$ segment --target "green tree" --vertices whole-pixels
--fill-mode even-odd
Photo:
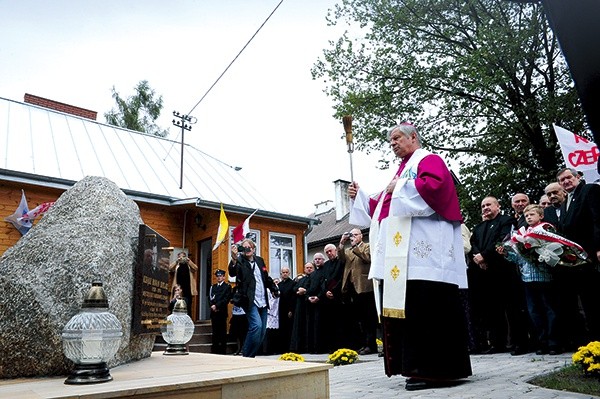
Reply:
[[[313,79],[323,79],[326,84],[325,92],[334,99],[335,117],[352,114],[356,124],[354,130],[358,148],[368,151],[381,150],[388,153],[383,130],[397,122],[407,120],[415,124],[423,136],[425,148],[441,152],[459,162],[462,184],[459,188],[461,204],[470,216],[470,226],[480,221],[479,204],[484,195],[496,195],[510,209],[509,197],[516,192],[526,192],[534,201],[562,163],[552,123],[580,133],[584,128],[584,118],[576,92],[555,38],[539,5],[515,3],[502,0],[343,0],[327,15],[330,26],[348,22],[350,28],[337,41],[333,41],[312,68]]]
[[[155,91],[151,89],[147,81],[144,80],[139,82],[135,88],[135,94],[125,99],[122,98],[113,85],[112,92],[112,96],[116,103],[116,111],[114,108],[104,114],[107,123],[113,125],[162,137],[167,136],[168,130],[162,129],[154,123],[160,115],[163,105],[162,95],[155,98]]]

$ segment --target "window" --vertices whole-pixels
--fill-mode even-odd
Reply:
[[[274,233],[269,233],[269,239],[270,245],[269,250],[270,254],[269,263],[269,275],[273,278],[280,278],[281,270],[282,267],[289,267],[290,271],[290,277],[293,278],[295,274],[295,261],[296,255],[295,236],[286,234]]]

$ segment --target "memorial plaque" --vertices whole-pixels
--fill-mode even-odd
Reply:
[[[141,224],[139,230],[138,256],[135,271],[132,329],[135,334],[159,334],[161,325],[167,320],[170,295],[168,284],[168,273],[170,250],[168,241],[149,226]]]

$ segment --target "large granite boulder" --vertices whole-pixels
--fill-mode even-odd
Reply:
[[[60,196],[54,205],[33,228],[0,258],[0,378],[11,378],[68,374],[73,364],[63,356],[61,334],[67,321],[79,311],[84,297],[94,280],[102,280],[109,302],[109,311],[116,315],[123,327],[123,339],[118,352],[109,367],[150,356],[154,339],[151,335],[136,336],[131,333],[134,268],[137,252],[139,226],[142,222],[137,204],[131,200],[110,180],[98,177],[86,177]]]

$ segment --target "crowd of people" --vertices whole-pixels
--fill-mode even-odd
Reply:
[[[228,270],[236,276],[236,286],[233,291],[247,292],[249,277],[255,287],[262,287],[260,297],[266,296],[262,306],[257,306],[256,293],[232,295],[231,300],[237,315],[255,311],[264,313],[264,324],[261,315],[255,323],[259,336],[256,347],[244,349],[247,337],[240,337],[239,321],[236,316],[235,327],[232,316],[230,335],[239,343],[237,353],[250,357],[263,354],[279,354],[287,352],[304,353],[331,353],[342,348],[354,349],[361,354],[377,353],[376,333],[378,324],[372,283],[368,278],[370,259],[369,243],[363,243],[361,229],[354,229],[342,236],[338,245],[327,244],[321,252],[315,253],[312,262],[305,263],[303,272],[291,279],[289,267],[282,267],[280,278],[273,279],[269,276],[257,278],[241,275],[250,250],[241,254],[237,246],[232,247],[233,256]],[[242,245],[251,248],[250,240],[244,240]],[[255,301],[242,299],[247,296]]]
[[[238,352],[247,357],[292,351],[298,353],[330,353],[341,348],[353,349],[364,355],[378,352],[377,331],[381,333],[385,371],[388,376],[400,374],[407,377],[405,389],[416,390],[448,386],[472,374],[469,355],[508,352],[516,356],[530,352],[554,355],[600,339],[600,303],[594,293],[600,282],[600,185],[585,182],[576,170],[561,168],[536,205],[522,192],[511,197],[512,211],[503,214],[497,197],[487,196],[481,200],[481,221],[470,229],[464,224],[453,177],[443,159],[421,148],[421,137],[412,123],[401,123],[388,131],[388,139],[392,150],[401,162],[396,174],[386,188],[376,195],[367,195],[355,181],[349,185],[348,194],[352,201],[349,222],[357,227],[342,235],[338,244],[328,244],[305,265],[303,273],[291,279],[289,268],[282,268],[280,278],[270,278],[263,259],[255,255],[255,243],[247,238],[240,246],[232,245],[229,275],[237,278],[233,296],[234,312],[231,329],[238,342]],[[238,322],[245,313],[247,332],[239,333]],[[363,242],[363,231],[369,231],[369,243]]]
[[[531,204],[527,194],[517,193],[511,199],[512,215],[502,215],[498,200],[490,196],[481,201],[482,221],[473,228],[468,270],[469,292],[470,349],[472,353],[493,353],[510,351],[513,356],[531,352],[553,355],[573,350],[594,340],[600,340],[600,303],[593,292],[600,282],[600,185],[592,183],[586,184],[577,170],[562,168],[556,175],[557,180],[548,184],[537,204]],[[527,238],[531,239],[539,248],[526,248]]]

